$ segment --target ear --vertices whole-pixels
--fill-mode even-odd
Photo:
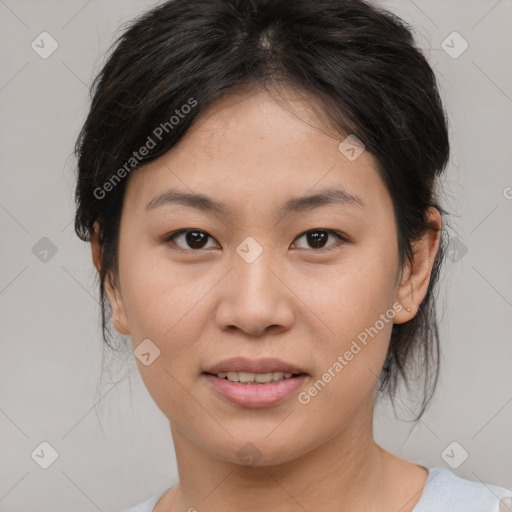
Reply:
[[[397,291],[396,300],[402,305],[403,309],[395,315],[394,323],[399,324],[404,323],[410,320],[416,315],[417,311],[427,292],[434,261],[439,248],[441,236],[442,218],[440,213],[435,207],[430,207],[427,212],[427,221],[433,229],[427,229],[422,238],[413,244],[413,264],[407,263],[404,269],[401,282]],[[406,310],[409,308],[410,312]]]
[[[112,310],[113,320],[113,324],[116,330],[121,334],[126,335],[130,333],[124,306],[119,288],[113,281],[110,273],[105,276],[104,285],[107,296]],[[99,231],[99,226],[96,221],[94,224],[94,232],[90,236],[92,255],[94,265],[98,272],[101,272],[101,248],[98,237]]]

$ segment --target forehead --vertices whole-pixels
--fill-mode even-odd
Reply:
[[[133,172],[129,179],[125,200],[140,212],[168,191],[207,196],[226,206],[225,211],[232,205],[258,206],[263,209],[265,203],[283,204],[285,208],[293,209],[290,199],[325,190],[341,190],[344,195],[359,198],[370,210],[382,203],[382,195],[387,193],[377,170],[376,160],[368,151],[364,151],[354,160],[349,160],[339,149],[340,142],[345,138],[328,131],[318,119],[310,103],[292,93],[284,101],[265,91],[257,90],[242,94],[231,94],[215,102],[199,116],[180,142],[160,158]]]

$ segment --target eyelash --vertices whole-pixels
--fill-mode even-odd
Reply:
[[[169,244],[178,245],[173,240],[176,236],[190,232],[195,232],[202,233],[213,239],[213,237],[206,232],[198,229],[189,228],[191,229],[184,229],[172,232],[164,237],[163,242]],[[339,238],[343,242],[349,242],[349,239],[341,233],[334,230],[322,228],[315,228],[304,232],[297,236],[295,240],[296,240],[310,233],[319,232],[325,232],[329,235],[333,234]],[[341,245],[336,243],[322,248],[316,249],[312,248],[311,250],[317,252],[327,252]],[[191,248],[187,249],[177,246],[178,250],[198,252],[204,250],[208,250],[203,248],[199,249],[195,249]]]

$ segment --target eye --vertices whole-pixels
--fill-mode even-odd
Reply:
[[[172,233],[166,236],[163,241],[166,243],[171,243],[178,246],[180,249],[189,250],[187,249],[198,250],[208,248],[206,245],[209,238],[214,239],[207,233],[203,231],[195,229],[184,229]],[[329,237],[333,235],[342,241],[348,241],[348,239],[340,233],[327,229],[316,229],[305,232],[295,239],[298,240],[305,237],[307,243],[310,244],[310,247],[298,247],[303,248],[324,249],[329,250],[333,244],[325,245]],[[180,240],[185,246],[180,245],[177,241]]]
[[[299,236],[296,240],[298,240],[301,238],[306,237],[306,242],[311,245],[315,249],[322,249],[327,248],[328,251],[335,244],[331,244],[325,247],[325,244],[331,234],[335,236],[342,241],[348,241],[346,237],[335,231],[327,229],[314,229],[306,232]],[[309,247],[305,247],[306,249]]]
[[[198,250],[207,248],[205,246],[208,238],[213,238],[206,232],[194,229],[189,229],[187,230],[181,230],[170,234],[165,237],[164,242],[171,242],[181,248],[185,250],[189,249],[193,249]],[[184,248],[174,241],[180,239],[189,246]]]

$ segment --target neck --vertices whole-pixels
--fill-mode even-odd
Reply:
[[[254,512],[268,509],[277,512],[295,512],[307,510],[317,510],[341,512],[360,509],[379,510],[379,496],[383,499],[388,494],[386,475],[391,456],[374,442],[372,429],[371,411],[367,411],[364,418],[354,419],[350,428],[338,433],[316,448],[292,460],[274,465],[258,466],[246,466],[221,459],[192,442],[178,427],[171,425],[179,472],[179,484],[172,489],[172,499],[167,500],[156,510],[168,512],[176,510],[207,510],[211,512],[240,511]],[[363,425],[370,426],[363,430]]]

